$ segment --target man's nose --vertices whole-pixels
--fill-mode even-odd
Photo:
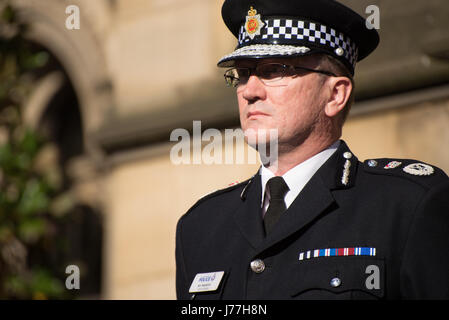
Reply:
[[[243,98],[249,101],[264,100],[266,99],[266,88],[264,84],[257,76],[253,75],[251,75],[248,80],[243,89]]]

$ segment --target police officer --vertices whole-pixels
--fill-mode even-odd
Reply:
[[[401,159],[371,159],[361,163],[340,137],[343,124],[352,102],[354,68],[356,62],[368,56],[378,46],[379,38],[375,29],[368,29],[363,18],[350,9],[333,0],[225,0],[221,13],[225,23],[238,40],[237,50],[219,60],[218,66],[227,68],[225,75],[226,83],[236,88],[241,124],[248,140],[278,145],[277,158],[270,158],[251,179],[200,199],[178,222],[176,235],[177,295],[178,299],[392,299],[449,298],[449,179],[442,170],[420,161]],[[264,133],[274,128],[277,133],[276,141]]]

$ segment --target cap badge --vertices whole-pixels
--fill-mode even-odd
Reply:
[[[260,35],[260,32],[264,24],[259,13],[258,15],[256,10],[251,6],[247,16],[246,17],[245,29],[248,36],[253,40],[256,35]]]

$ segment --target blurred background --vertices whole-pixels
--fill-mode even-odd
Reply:
[[[201,131],[211,128],[222,130],[239,128],[235,91],[225,86],[222,71],[215,66],[220,57],[232,51],[237,43],[221,20],[222,0],[0,0],[1,21],[0,30],[0,299],[175,299],[175,229],[177,220],[202,196],[236,181],[245,180],[256,172],[258,164],[174,164],[170,159],[170,151],[176,142],[170,142],[170,133],[178,127],[192,132],[192,121],[201,120]],[[366,7],[376,5],[380,10],[380,45],[374,54],[358,65],[356,72],[356,101],[343,132],[343,138],[360,160],[379,157],[414,158],[436,165],[449,173],[449,30],[447,26],[449,4],[448,0],[345,0],[341,1],[367,18]],[[67,265],[77,265],[80,271],[80,289],[68,290],[65,285]],[[67,19],[73,24],[74,11],[65,11],[71,4],[79,8],[79,29],[66,28]],[[237,142],[231,146],[229,151],[248,150],[244,144]]]

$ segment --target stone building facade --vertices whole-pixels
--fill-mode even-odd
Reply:
[[[72,141],[79,139],[83,148],[67,157],[65,169],[71,177],[73,192],[79,201],[102,215],[103,230],[101,291],[97,297],[105,299],[175,299],[175,229],[177,220],[202,195],[249,177],[257,170],[259,164],[175,164],[169,159],[173,144],[169,135],[176,127],[192,131],[193,121],[201,121],[202,131],[212,127],[221,130],[238,128],[239,122],[234,89],[225,87],[221,70],[215,66],[219,58],[234,49],[235,41],[220,19],[222,0],[13,0],[23,19],[33,25],[28,35],[32,42],[50,52],[54,63],[50,69],[40,77],[24,113],[25,121],[37,128],[46,122],[72,123],[66,107],[79,115],[79,123],[67,132],[59,147],[70,149]],[[414,158],[434,164],[449,172],[449,34],[446,27],[449,5],[446,0],[431,0],[423,2],[370,0],[344,0],[347,4],[366,17],[366,7],[374,4],[380,8],[380,46],[372,56],[358,65],[356,81],[356,101],[343,132],[343,138],[361,160],[373,157]],[[66,28],[66,7],[76,5],[80,13],[80,28],[71,30]],[[248,150],[244,143],[236,143],[224,151]]]

